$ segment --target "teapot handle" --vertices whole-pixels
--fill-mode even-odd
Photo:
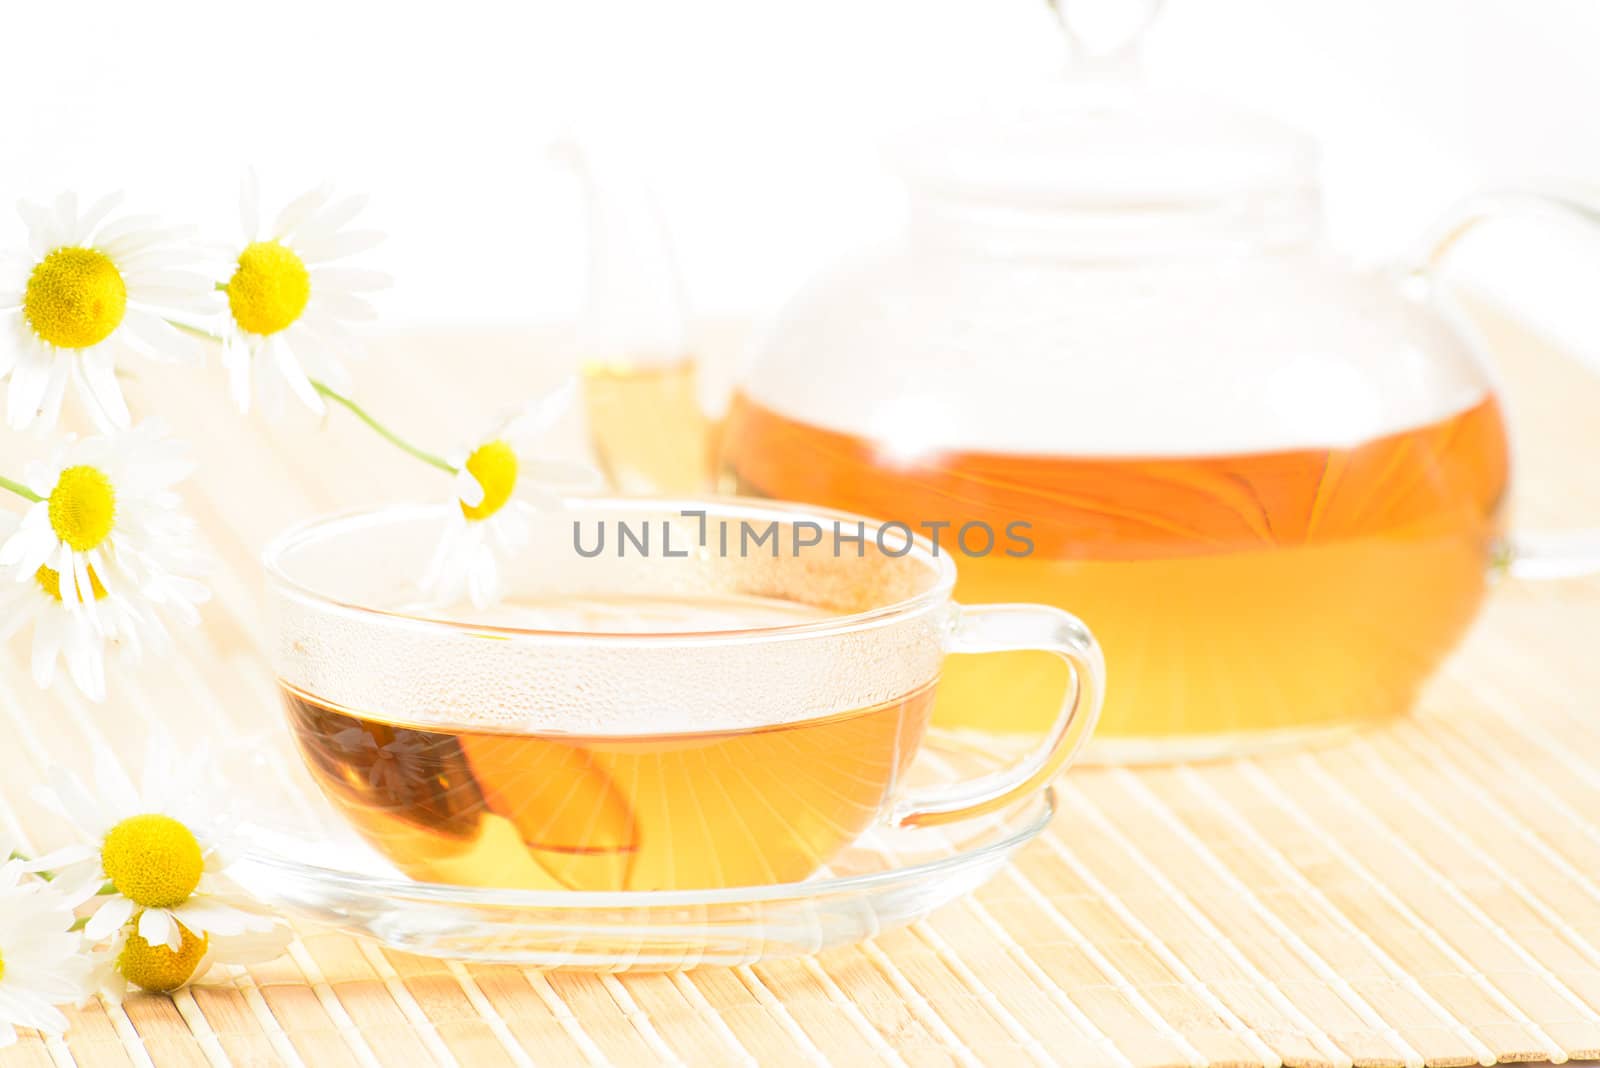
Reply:
[[[1531,190],[1488,191],[1471,197],[1456,208],[1426,241],[1422,254],[1413,259],[1412,275],[1429,283],[1458,241],[1483,223],[1506,217],[1535,217],[1592,228],[1600,235],[1600,206],[1567,195]],[[1567,532],[1539,532],[1513,535],[1505,555],[1505,569],[1512,577],[1531,579],[1556,579],[1600,573],[1600,528]]]

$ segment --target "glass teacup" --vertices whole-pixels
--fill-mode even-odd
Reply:
[[[425,881],[494,887],[649,891],[802,881],[878,821],[914,826],[972,818],[1011,805],[1063,770],[1093,729],[1103,693],[1103,660],[1094,639],[1075,617],[1046,605],[953,605],[954,564],[928,542],[855,516],[769,502],[590,499],[553,511],[525,510],[531,541],[505,568],[503,602],[488,611],[424,605],[414,587],[449,515],[445,507],[407,507],[315,520],[287,533],[266,551],[273,660],[294,737],[317,785],[366,839],[409,876]],[[1052,727],[1034,750],[1006,770],[936,790],[907,791],[903,784],[928,727],[941,664],[947,653],[1053,651],[1071,666],[1072,683]]]

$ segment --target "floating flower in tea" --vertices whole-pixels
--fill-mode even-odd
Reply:
[[[515,553],[527,543],[527,524],[516,507],[518,501],[535,506],[549,506],[559,502],[555,489],[592,489],[599,481],[598,474],[585,466],[536,460],[532,452],[537,439],[553,426],[571,405],[577,388],[570,380],[505,421],[470,448],[448,458],[456,471],[454,487],[459,516],[453,515],[420,584],[426,596],[449,604],[465,594],[476,608],[485,608],[500,596],[500,557]]]

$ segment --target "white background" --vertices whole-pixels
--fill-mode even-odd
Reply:
[[[1041,0],[678,0],[631,3],[352,3],[335,0],[5,2],[0,37],[0,201],[126,187],[132,201],[231,234],[239,173],[248,162],[260,171],[269,202],[325,178],[374,195],[369,218],[393,236],[373,259],[399,279],[381,303],[386,324],[543,321],[571,317],[578,307],[584,253],[577,190],[544,156],[549,140],[565,128],[600,129],[630,145],[661,200],[695,306],[706,314],[764,312],[825,259],[894,228],[899,208],[897,187],[878,162],[880,134],[945,100],[1060,63],[1061,40]],[[1600,3],[1571,0],[1172,0],[1146,49],[1151,79],[1227,97],[1313,129],[1324,142],[1329,222],[1337,243],[1366,258],[1407,248],[1431,217],[1470,189],[1526,176],[1600,181]],[[1476,283],[1536,308],[1539,323],[1574,340],[1600,336],[1600,242],[1509,226],[1469,247],[1459,269]],[[0,213],[0,245],[18,244],[21,225]]]

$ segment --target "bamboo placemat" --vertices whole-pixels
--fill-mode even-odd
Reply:
[[[1063,1064],[1135,1068],[1175,1065],[1440,1065],[1600,1056],[1600,729],[1595,719],[1600,582],[1541,585],[1503,584],[1481,622],[1410,720],[1318,753],[1146,770],[1086,769],[1067,776],[1057,825],[987,887],[914,927],[811,959],[675,975],[601,976],[452,963],[405,956],[335,933],[307,931],[284,960],[189,992],[79,1010],[65,1039],[25,1038],[0,1065],[381,1064]],[[26,798],[47,763],[82,764],[92,743],[134,754],[141,731],[157,719],[183,732],[260,729],[279,714],[255,640],[259,586],[252,560],[266,536],[315,511],[438,494],[429,472],[396,458],[344,418],[268,431],[224,411],[218,375],[140,370],[132,400],[202,446],[204,466],[190,500],[222,561],[205,632],[185,641],[181,657],[118,691],[104,707],[31,689],[20,642],[0,650],[0,833],[40,847],[60,833]],[[478,429],[490,399],[534,388],[560,364],[555,337],[458,334],[390,339],[356,373],[371,405],[440,442]],[[1600,452],[1599,388],[1501,318],[1488,317],[1522,427],[1520,512],[1529,521],[1600,519],[1600,492],[1590,459]],[[0,436],[0,456],[16,457],[27,442]]]

